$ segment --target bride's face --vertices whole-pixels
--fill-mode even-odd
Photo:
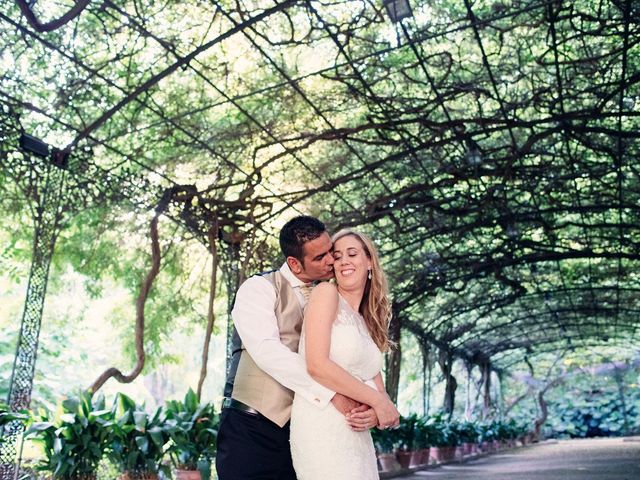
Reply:
[[[352,235],[348,235],[338,239],[333,246],[334,268],[335,277],[337,282],[341,287],[346,289],[357,288],[364,288],[367,280],[368,271],[371,267],[371,263],[365,252],[364,247],[357,237]]]

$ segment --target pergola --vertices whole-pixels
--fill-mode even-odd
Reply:
[[[0,10],[3,72],[0,78],[1,122],[0,182],[7,195],[26,196],[35,205],[37,277],[41,285],[27,302],[23,324],[39,325],[48,269],[57,233],[76,211],[107,201],[139,210],[154,208],[183,225],[208,247],[218,244],[229,262],[241,262],[244,273],[269,260],[262,240],[274,235],[281,217],[301,212],[319,215],[332,230],[346,226],[364,229],[377,241],[392,285],[395,339],[403,331],[413,334],[424,348],[438,350],[446,377],[456,357],[486,369],[505,370],[546,351],[584,351],[604,345],[638,349],[640,302],[640,185],[637,159],[640,152],[640,3],[636,1],[478,0],[388,2],[265,0],[226,2],[186,1],[76,2],[6,1]],[[43,144],[23,134],[42,139],[60,150],[36,152]],[[28,404],[32,374],[25,367],[26,399]],[[399,365],[392,354],[388,370],[398,373]]]

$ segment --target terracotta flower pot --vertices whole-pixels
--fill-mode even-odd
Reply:
[[[442,461],[441,447],[433,446],[431,447],[430,448],[429,453],[430,463],[435,464],[441,463]]]
[[[472,443],[470,442],[464,442],[462,445],[463,449],[462,450],[463,456],[467,456],[472,454]]]
[[[427,447],[420,450],[420,464],[422,465],[426,465],[429,463],[430,455],[430,449],[431,448]]]
[[[196,470],[182,470],[176,469],[175,472],[175,476],[176,480],[201,480],[201,475],[200,471]]]
[[[409,468],[411,462],[412,452],[408,451],[398,451],[396,455],[401,468],[405,469]]]
[[[447,446],[445,447],[440,447],[441,449],[441,459],[448,462],[454,460],[455,458],[456,447],[454,446]]]
[[[399,466],[397,462],[396,457],[393,453],[378,453],[377,457],[380,468],[382,472],[388,472],[393,471],[399,469]]]
[[[409,467],[412,468],[420,466],[422,463],[422,454],[421,450],[414,450],[416,451],[411,451],[411,455],[410,460]]]
[[[119,480],[158,480],[158,473],[142,472],[125,472],[118,476]]]

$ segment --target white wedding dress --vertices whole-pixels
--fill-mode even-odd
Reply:
[[[353,432],[346,422],[344,415],[337,411],[331,403],[322,410],[297,394],[294,399],[292,410],[290,437],[292,458],[298,480],[379,480],[377,464],[372,438],[369,431]],[[355,377],[375,388],[372,380],[382,369],[382,355],[372,339],[361,315],[353,310],[343,297],[339,297],[338,313],[333,325],[331,339],[330,358]],[[304,331],[300,340],[299,353],[304,356]]]

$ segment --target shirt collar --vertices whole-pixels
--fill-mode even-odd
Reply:
[[[306,283],[302,281],[295,276],[286,262],[280,267],[279,271],[292,287],[295,288],[305,284]]]

